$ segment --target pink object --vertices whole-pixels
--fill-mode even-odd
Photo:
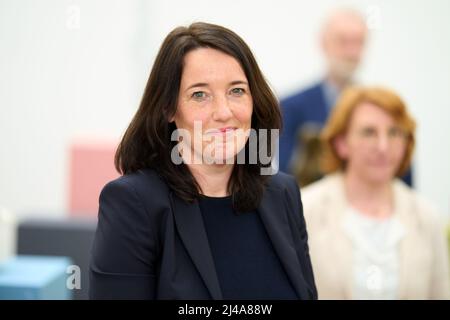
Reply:
[[[119,173],[115,170],[114,163],[114,156],[117,146],[117,142],[109,141],[80,141],[73,143],[70,149],[70,167],[69,190],[69,209],[70,215],[74,216],[89,215],[87,216],[97,215],[98,211],[99,196],[102,189],[106,183],[118,177]]]

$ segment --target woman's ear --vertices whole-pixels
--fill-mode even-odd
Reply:
[[[348,157],[348,147],[347,138],[345,134],[339,134],[333,141],[333,146],[337,154],[341,159],[346,160]]]

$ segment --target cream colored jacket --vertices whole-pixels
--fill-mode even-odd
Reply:
[[[395,209],[394,213],[405,228],[406,232],[400,243],[399,299],[449,299],[450,295],[448,250],[444,234],[444,225],[433,209],[410,188],[400,180],[396,179],[393,183]],[[341,173],[336,173],[327,176],[301,190],[304,213],[308,231],[310,252],[319,299],[352,299],[352,242],[343,229],[343,221],[348,211],[343,182],[343,177]]]

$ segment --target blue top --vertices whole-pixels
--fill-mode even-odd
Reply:
[[[233,212],[231,196],[219,198],[201,196],[199,203],[207,235],[222,293],[224,299],[298,299],[298,298],[274,249],[257,211],[239,214]]]

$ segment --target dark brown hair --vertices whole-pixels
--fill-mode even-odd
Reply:
[[[171,133],[176,129],[175,122],[168,122],[176,112],[184,59],[187,53],[198,48],[213,48],[234,57],[240,64],[247,78],[253,101],[252,128],[259,133],[258,129],[281,129],[281,117],[278,102],[263,76],[251,51],[244,41],[236,34],[230,30],[218,25],[198,22],[192,24],[188,27],[179,27],[170,32],[162,44],[153,66],[138,110],[126,131],[118,147],[115,157],[115,165],[117,170],[124,175],[145,168],[153,168],[179,197],[190,203],[199,197],[201,189],[186,165],[182,163],[177,165],[171,161],[171,149],[176,146],[177,142],[171,140]],[[260,169],[267,166],[260,163],[258,158],[257,164],[235,164],[228,186],[228,190],[232,196],[233,207],[236,211],[244,212],[256,209],[262,197],[267,177],[260,174]],[[272,155],[271,142],[268,138],[266,149]],[[248,141],[244,149],[248,161]]]

